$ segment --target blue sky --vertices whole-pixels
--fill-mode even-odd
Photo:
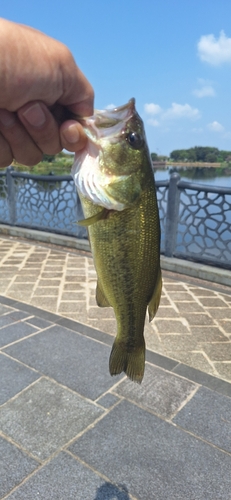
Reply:
[[[0,8],[0,15],[7,19],[26,24],[38,29],[68,45],[80,67],[94,87],[95,93],[95,108],[102,109],[112,104],[117,106],[125,103],[132,97],[136,97],[137,109],[144,121],[150,151],[168,155],[172,150],[192,147],[196,145],[213,146],[231,151],[231,21],[231,0],[80,0],[55,1],[51,0],[2,0]]]

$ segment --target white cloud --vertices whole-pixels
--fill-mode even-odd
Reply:
[[[224,131],[224,127],[218,122],[217,121],[213,121],[213,122],[208,124],[208,128],[212,131],[216,132],[220,132]]]
[[[217,40],[213,34],[201,36],[197,46],[200,59],[212,65],[217,65],[228,62],[231,62],[231,38],[226,37],[224,31],[221,31],[218,39]]]
[[[183,118],[196,119],[200,117],[199,109],[191,107],[189,104],[183,104],[185,105],[174,103],[172,103],[172,106],[166,110],[163,114],[163,119],[176,119]]]
[[[106,109],[110,110],[116,108],[116,104],[115,106],[112,102],[112,104],[108,104],[105,109]]]
[[[193,94],[197,97],[201,98],[211,96],[215,96],[215,91],[211,85],[205,85],[198,89],[195,89],[193,92]]]
[[[151,118],[147,120],[147,123],[150,125],[154,127],[157,127],[161,124],[157,121],[159,120],[153,119],[155,118]]]
[[[163,110],[158,104],[150,103],[144,105],[144,109],[147,114],[154,116],[158,114],[158,120],[155,118],[148,118],[147,123],[152,126],[157,127],[166,122],[170,120],[183,119],[187,119],[194,120],[200,118],[200,113],[198,109],[193,107],[188,104],[184,104],[184,105],[176,103],[172,103],[171,107],[165,110]]]
[[[144,109],[147,114],[155,115],[161,113],[162,109],[158,104],[150,103],[148,103],[144,105]]]

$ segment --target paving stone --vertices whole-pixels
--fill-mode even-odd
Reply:
[[[12,312],[12,308],[8,307],[4,305],[0,304],[0,315],[4,315],[9,313]]]
[[[58,310],[59,313],[65,313],[69,312],[78,313],[80,314],[86,310],[86,302],[83,300],[81,301],[76,302],[78,301],[69,302],[71,301],[63,302],[65,301],[60,302],[60,304]],[[82,319],[80,318],[79,318],[80,320]],[[82,298],[83,299],[83,295]]]
[[[214,292],[208,289],[204,288],[199,288],[189,287],[189,289],[195,296],[202,297],[207,297],[211,296],[213,298],[214,296]]]
[[[223,342],[225,343],[219,342],[221,343],[206,344],[203,349],[212,361],[231,361],[231,343],[229,343]]]
[[[39,464],[33,459],[28,456],[22,451],[15,446],[4,439],[0,435],[0,498],[2,498],[27,477],[27,475],[34,471]]]
[[[229,340],[218,327],[208,326],[209,327],[203,326],[204,327],[198,326],[191,326],[191,333],[193,337],[196,341],[200,343],[215,342],[224,342]]]
[[[144,378],[141,385],[134,384],[134,383],[127,379],[121,382],[116,387],[114,391],[115,393],[141,405],[143,408],[151,410],[155,413],[165,418],[170,419],[192,393],[196,390],[197,386],[187,380],[170,373],[162,369],[146,364]]]
[[[166,355],[171,356],[169,357],[176,356],[177,356],[177,359],[183,363],[185,363],[199,370],[204,371],[209,374],[214,376],[218,376],[218,372],[215,370],[215,366],[214,365],[211,361],[207,359],[203,350],[195,352],[187,350],[187,346],[185,350],[178,350],[177,353],[173,350],[171,351],[167,351]]]
[[[178,291],[180,292],[175,291],[174,294],[173,298],[174,302],[177,301],[192,301],[192,295],[188,292],[185,290],[183,291]]]
[[[226,396],[231,397],[231,384],[225,381],[221,380],[217,377],[211,376],[207,373],[201,370],[198,370],[191,366],[187,366],[186,364],[180,363],[173,368],[174,372],[195,382],[211,389]]]
[[[157,320],[159,318],[178,318],[179,314],[173,307],[160,306],[157,312],[156,316]]]
[[[79,301],[82,300],[83,288],[82,288],[78,290],[76,290],[74,289],[70,291],[63,291],[62,294],[61,299],[62,301],[66,301],[70,300],[71,301],[75,300]]]
[[[231,334],[231,321],[227,320],[225,320],[221,322],[220,323],[221,326],[227,334]]]
[[[181,333],[185,334],[189,330],[185,324],[181,321],[177,319],[171,320],[159,319],[155,319],[155,324],[157,329],[160,334],[171,333]]]
[[[54,278],[62,278],[63,274],[62,272],[54,272],[46,271],[48,272],[43,271],[41,275],[42,280],[43,278],[46,279],[50,278],[51,275]]]
[[[103,319],[104,318],[101,319],[87,318],[85,322],[89,325],[90,325],[94,328],[101,330],[104,332],[109,334],[115,336],[115,335],[117,331],[117,327],[116,320],[114,319],[107,319],[109,318]]]
[[[150,350],[146,350],[146,360],[151,363],[153,364],[169,371],[171,371],[179,364],[178,361],[168,358],[160,354],[155,352],[151,352]]]
[[[185,292],[186,291],[183,283],[177,283],[171,280],[163,279],[164,285],[164,287],[168,289],[168,294],[171,295],[171,293],[174,297],[175,291]]]
[[[33,276],[29,275],[24,276],[20,275],[16,276],[16,277],[14,281],[14,283],[20,283],[22,287],[22,284],[34,284],[35,280],[34,274]]]
[[[117,382],[120,378],[110,377],[108,367],[110,351],[110,347],[101,343],[59,326],[54,326],[6,349],[8,354],[34,368],[44,374],[49,376],[86,397],[94,400],[104,393]]]
[[[227,319],[231,320],[231,308],[213,308],[210,312],[209,308],[208,310],[214,319],[219,320],[223,320]]]
[[[209,308],[213,307],[212,308],[216,307],[214,308],[226,307],[226,303],[223,299],[216,297],[202,297],[201,296],[200,301],[203,305],[204,306]]]
[[[24,366],[20,363],[7,357],[0,353],[0,381],[1,379],[0,388],[0,406],[7,401],[33,382],[41,376],[32,370]]]
[[[29,316],[28,315],[28,314],[22,311],[14,311],[10,310],[9,314],[7,314],[0,316],[0,328],[11,324],[21,320]]]
[[[29,302],[31,297],[32,291],[32,289],[30,290],[27,289],[22,295],[22,290],[18,291],[14,291],[10,289],[8,289],[7,296],[11,298],[16,300],[20,300],[21,302],[22,298],[25,302]]]
[[[8,402],[0,409],[1,427],[4,433],[22,446],[40,460],[44,460],[83,430],[103,413],[103,410],[69,390],[52,381],[43,378],[23,392],[16,398]]]
[[[222,378],[226,379],[230,381],[231,379],[231,362],[226,362],[228,363],[222,362],[223,363],[215,362],[214,361],[214,365],[217,371],[221,378]]]
[[[69,292],[70,293],[72,291],[78,292],[82,292],[83,291],[83,287],[78,283],[66,283],[64,286],[64,290]]]
[[[38,329],[22,321],[20,321],[7,326],[0,329],[0,347],[2,347],[13,342],[29,335],[33,333],[38,331]]]
[[[160,301],[160,305],[163,306],[171,306],[171,304],[168,298],[164,296],[162,296]]]
[[[102,317],[101,308],[97,307],[90,307],[88,313],[88,318],[91,319],[99,319],[99,321]],[[106,307],[104,311],[103,317],[107,319],[114,319],[115,317],[115,315],[113,309],[110,307]]]
[[[184,316],[185,314],[192,313],[203,313],[204,311],[203,307],[196,302],[195,301],[187,302],[182,302],[174,301],[175,304],[181,315]]]
[[[231,489],[231,477],[230,473],[231,459],[229,455],[190,435],[178,428],[141,409],[129,402],[124,401],[115,407],[99,422],[71,445],[69,449],[96,470],[106,475],[112,482],[125,484],[130,494],[135,496],[142,500],[156,499],[161,500],[171,499],[184,500],[223,500],[229,497]]]
[[[60,279],[53,278],[51,275],[50,279],[40,279],[39,282],[39,286],[45,287],[48,286],[56,286],[54,287],[59,288],[60,283]]]
[[[108,482],[106,482],[95,473],[65,452],[62,452],[50,462],[42,468],[25,483],[9,496],[9,500],[20,500],[40,498],[44,500],[61,500],[65,499],[72,500],[84,500],[88,499],[97,500],[115,499],[120,500],[131,500],[125,485],[121,485],[118,487]]]
[[[109,393],[107,393],[97,400],[97,403],[104,407],[108,409],[109,408],[120,401],[120,398],[113,394]]]
[[[57,310],[57,303],[58,297],[49,297],[39,296],[35,297],[35,296],[30,300],[30,304],[34,305],[37,307],[43,308],[48,311],[53,312]]]
[[[184,313],[184,318],[188,321],[189,325],[203,325],[207,326],[210,325],[214,326],[214,323],[212,318],[207,314],[201,314],[193,313],[189,315],[187,312],[185,315]]]
[[[172,421],[178,425],[198,436],[212,443],[216,446],[231,453],[231,398],[218,394],[215,392],[205,388],[201,387],[191,400],[187,404]]]
[[[198,343],[196,338],[194,338],[192,334],[184,335],[180,335],[176,334],[166,335],[162,334],[161,337],[161,341],[163,338],[163,344],[169,351],[173,351],[177,353],[179,352],[177,351],[184,351],[188,350],[190,352],[197,347]]]
[[[34,316],[34,317],[28,319],[27,322],[28,323],[33,325],[40,329],[43,329],[48,327],[51,326],[51,322],[39,317]]]
[[[38,286],[34,291],[34,296],[57,296],[59,292],[58,288],[56,287],[48,286],[50,287],[40,287]]]

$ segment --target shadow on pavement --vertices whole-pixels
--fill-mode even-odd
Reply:
[[[130,500],[129,492],[128,491],[126,486],[124,485],[118,485],[118,487],[108,482],[107,482],[102,485],[102,486],[98,488],[96,496],[93,500]]]

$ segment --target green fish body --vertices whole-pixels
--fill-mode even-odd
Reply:
[[[101,307],[113,306],[117,324],[117,333],[110,356],[109,367],[111,375],[119,374],[124,371],[130,379],[140,383],[144,375],[145,358],[144,325],[147,307],[150,322],[155,315],[159,305],[161,290],[160,249],[160,228],[157,201],[152,167],[142,122],[135,109],[134,98],[125,106],[108,111],[96,112],[94,116],[86,120],[85,128],[91,144],[86,155],[81,157],[77,154],[73,170],[73,174],[82,205],[85,218],[81,223],[88,226],[89,237],[97,275],[96,302]],[[91,153],[95,159],[95,162],[89,157]],[[95,178],[92,169],[97,172]]]

